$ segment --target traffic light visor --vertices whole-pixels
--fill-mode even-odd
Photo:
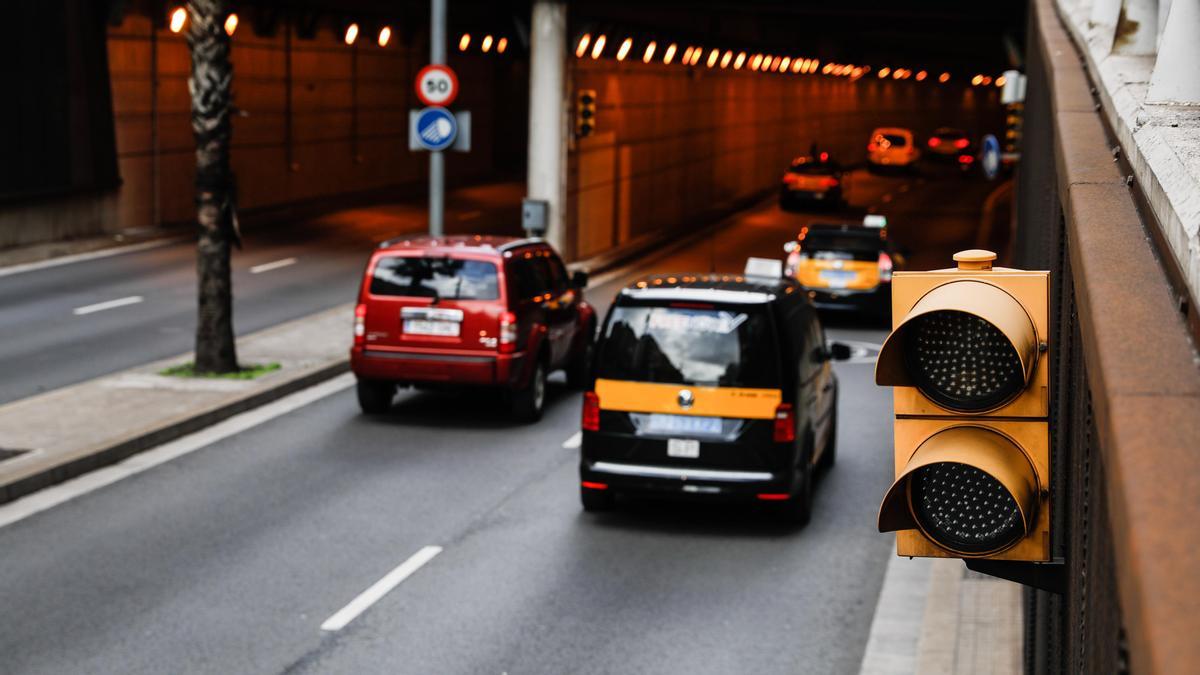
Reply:
[[[1003,434],[982,426],[955,426],[934,434],[921,443],[885,496],[878,515],[878,529],[882,532],[917,529],[936,544],[956,554],[969,557],[990,555],[1011,547],[1028,534],[1036,516],[1039,483],[1033,464],[1021,449]]]
[[[876,383],[885,386],[912,386],[940,407],[956,412],[985,412],[999,408],[1018,396],[1025,388],[1034,370],[1038,354],[1038,339],[1033,321],[1015,298],[997,286],[978,280],[964,279],[939,285],[918,300],[884,342],[876,364]]]

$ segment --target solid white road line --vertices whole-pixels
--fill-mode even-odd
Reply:
[[[425,546],[362,593],[323,623],[320,628],[325,631],[337,631],[342,629],[375,603],[444,550],[439,546]]]
[[[133,456],[123,461],[37,492],[12,502],[0,506],[0,528],[4,527],[88,493],[200,449],[353,386],[356,378],[351,374],[346,373],[335,378],[289,395],[266,405],[234,416],[213,426]]]
[[[142,303],[145,299],[141,296],[128,296],[126,297],[79,307],[73,310],[74,315],[79,316],[107,310],[124,306]]]
[[[298,261],[295,257],[291,257],[283,259],[253,266],[248,269],[251,274],[258,274],[293,265]]]
[[[581,446],[582,436],[582,432],[580,431],[574,434],[570,437],[562,444],[562,448],[567,449],[576,449]]]
[[[0,277],[70,264],[152,249],[174,244],[184,240],[182,238],[174,237],[166,239],[151,241],[135,244],[110,248],[84,253],[63,256],[41,261],[14,265],[0,268]]]

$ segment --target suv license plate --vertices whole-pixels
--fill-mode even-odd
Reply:
[[[416,335],[445,336],[458,336],[460,333],[460,323],[456,322],[419,319],[405,319],[403,322],[403,332],[407,334]]]
[[[698,458],[700,444],[698,440],[686,439],[668,439],[667,448],[667,453],[669,457],[688,458]]]

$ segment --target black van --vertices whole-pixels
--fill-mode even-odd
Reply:
[[[594,363],[583,406],[580,475],[583,508],[590,511],[611,508],[616,492],[706,496],[775,502],[791,521],[804,524],[809,519],[814,466],[832,466],[835,454],[837,381],[829,361],[849,357],[849,348],[840,344],[827,345],[817,313],[795,279],[722,275],[659,275],[636,282],[620,292],[608,313],[596,347]]]

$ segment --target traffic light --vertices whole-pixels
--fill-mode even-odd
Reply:
[[[576,107],[576,136],[581,138],[589,136],[595,131],[596,113],[596,91],[591,89],[584,89],[577,92]]]
[[[923,272],[895,272],[892,281],[893,329],[880,350],[876,368],[876,384],[894,387],[894,441],[895,481],[885,495],[877,518],[880,532],[896,531],[899,556],[940,557],[1018,561],[1047,561],[1051,558],[1049,496],[1050,475],[1048,413],[1049,400],[1048,325],[1049,272],[993,268],[994,252],[971,249],[954,255],[958,268]]]

